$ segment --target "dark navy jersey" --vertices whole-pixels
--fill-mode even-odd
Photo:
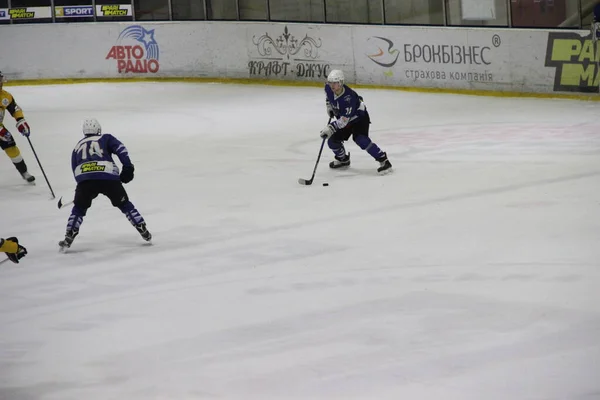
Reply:
[[[118,166],[114,163],[112,156],[114,154],[118,157],[123,166],[131,166],[132,164],[128,154],[128,150],[120,141],[110,134],[87,136],[78,142],[73,151],[71,160],[73,173],[75,178],[78,183],[86,180],[96,179],[105,180],[118,180],[120,179]]]
[[[360,96],[352,89],[345,85],[344,84],[342,93],[337,97],[327,83],[325,86],[326,99],[331,105],[337,120],[332,122],[331,125],[337,130],[341,129],[358,119],[364,117],[367,113],[367,109]]]

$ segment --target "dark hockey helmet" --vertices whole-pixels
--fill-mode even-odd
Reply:
[[[7,82],[6,78],[3,74],[1,70],[0,72],[0,87],[1,87],[3,83]]]

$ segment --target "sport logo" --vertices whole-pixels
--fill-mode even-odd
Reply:
[[[93,17],[93,6],[63,6],[61,7],[55,7],[55,13],[56,17]]]
[[[105,58],[117,60],[118,73],[156,73],[159,69],[159,47],[154,37],[155,33],[155,29],[147,30],[139,25],[133,25],[126,28],[121,32],[117,40],[117,44],[112,47]]]
[[[599,77],[598,70],[599,52],[594,48],[595,44],[590,35],[583,37],[576,33],[562,32],[550,32],[548,38],[545,66],[556,68],[554,84],[554,91],[585,92],[599,92]]]

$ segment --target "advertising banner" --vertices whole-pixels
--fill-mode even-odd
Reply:
[[[110,48],[106,55],[106,60],[113,60],[116,65],[116,69],[119,74],[131,73],[154,74],[158,72],[160,68],[159,57],[160,59],[160,47],[155,37],[156,29],[148,29],[141,25],[131,25],[123,29],[119,34],[115,42]]]
[[[333,27],[329,26],[310,26],[278,24],[259,26],[249,25],[246,39],[248,55],[248,63],[247,67],[249,78],[288,79],[314,81],[324,81],[331,69],[347,67],[348,74],[353,80],[354,76],[351,54],[352,45],[351,40],[351,28],[342,26]]]
[[[553,91],[558,92],[572,92],[595,93],[599,93],[599,71],[600,55],[598,41],[593,41],[591,32],[580,31],[582,32],[552,32],[548,33],[547,47],[545,61],[545,66],[554,69]]]
[[[89,5],[78,5],[74,6],[59,6],[55,7],[55,16],[58,18],[87,17],[93,17],[94,13],[93,6]]]
[[[280,23],[207,21],[200,24],[195,22],[142,22],[82,24],[16,24],[0,26],[0,37],[11,37],[12,41],[0,41],[0,52],[3,56],[3,71],[14,80],[22,79],[152,77],[198,77],[263,79],[305,82],[324,82],[331,69],[343,69],[348,83],[383,86],[523,92],[599,92],[599,54],[589,34],[585,31],[384,26],[344,25],[320,25]],[[89,17],[91,11],[100,12],[106,17],[131,13],[130,5],[98,5],[95,9],[88,6],[64,6],[56,8],[57,18]],[[0,10],[0,18],[33,18],[50,17],[50,8],[34,7],[24,11]]]
[[[0,20],[18,20],[35,19],[52,18],[51,7],[23,7],[21,8],[0,8]]]
[[[96,5],[96,15],[99,17],[121,17],[132,16],[132,8],[131,4],[122,4],[118,5]]]
[[[389,84],[400,86],[450,87],[459,88],[470,88],[490,86],[510,81],[510,60],[509,45],[505,31],[500,31],[459,29],[455,30],[419,28],[405,28],[387,29],[368,28],[355,32],[355,56],[358,79],[366,83]]]

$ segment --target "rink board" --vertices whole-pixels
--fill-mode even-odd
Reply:
[[[192,78],[270,80],[294,83],[303,82],[322,82],[331,69],[344,69],[348,83],[381,86],[438,89],[533,93],[598,93],[597,62],[590,33],[585,31],[468,28],[330,25],[248,22],[207,22],[94,23],[18,25],[0,27],[0,52],[3,56],[2,70],[9,80],[155,78]]]

